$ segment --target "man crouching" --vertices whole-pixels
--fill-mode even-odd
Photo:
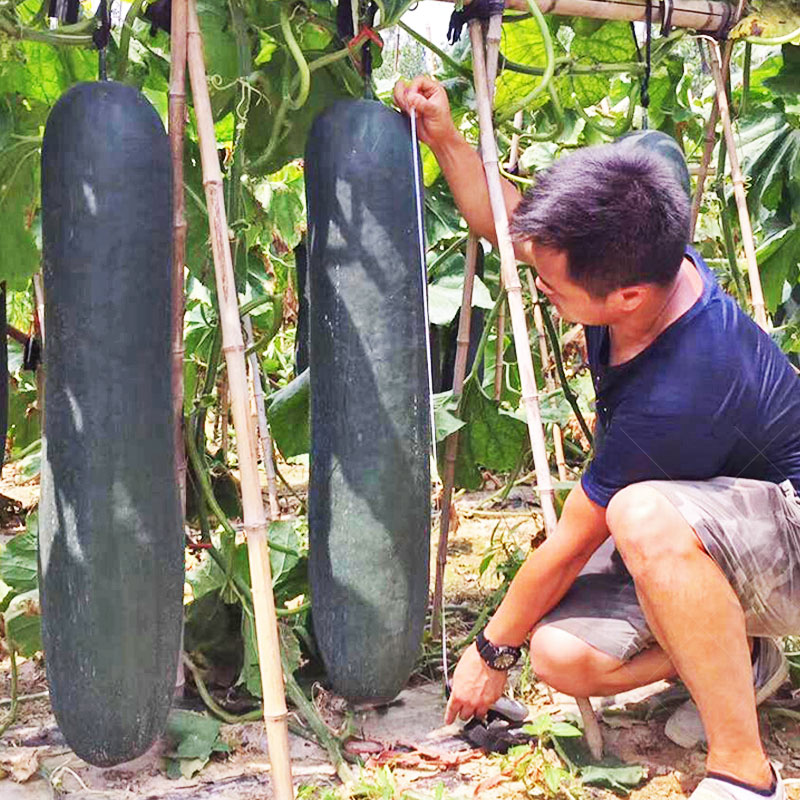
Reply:
[[[523,197],[507,182],[503,187],[518,259],[535,267],[538,287],[566,320],[584,323],[596,398],[597,426],[594,457],[566,502],[555,534],[530,554],[486,628],[458,662],[446,720],[482,715],[503,692],[508,668],[530,633],[531,662],[536,675],[558,690],[576,696],[610,695],[679,675],[694,699],[669,720],[666,733],[685,746],[708,736],[707,776],[695,792],[694,798],[783,797],[783,785],[767,759],[760,740],[756,704],[778,689],[788,672],[777,636],[800,632],[800,382],[780,349],[722,290],[701,257],[689,247],[690,205],[685,189],[669,161],[644,149],[604,145],[577,151],[537,175],[534,187]],[[464,217],[475,234],[495,240],[488,191],[480,158],[454,127],[444,88],[428,77],[395,87],[395,100],[402,111],[416,110],[420,137],[432,148]]]

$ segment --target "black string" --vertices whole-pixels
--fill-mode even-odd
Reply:
[[[100,0],[97,15],[101,24],[93,34],[93,41],[99,52],[98,61],[98,68],[99,80],[103,81],[107,80],[106,48],[110,39],[111,25],[110,9],[108,0]]]
[[[368,99],[373,99],[372,77],[373,63],[372,56],[371,41],[369,37],[362,47],[362,66],[365,85],[364,88],[364,97]],[[373,28],[378,7],[375,2],[370,2],[364,15],[364,22],[369,28]]]
[[[651,74],[652,60],[652,0],[647,0],[646,7],[646,24],[645,69],[642,81],[641,90],[641,104],[643,109],[642,128],[648,130],[648,110],[650,103],[650,99],[649,86]]]

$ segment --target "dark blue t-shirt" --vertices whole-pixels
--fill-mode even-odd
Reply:
[[[719,476],[744,477],[780,483],[788,479],[800,493],[800,379],[777,345],[724,293],[699,255],[689,247],[687,254],[703,279],[703,293],[695,304],[634,359],[609,368],[609,337],[607,327],[586,327],[587,348],[596,394],[597,423],[594,458],[582,477],[582,487],[590,499],[604,508],[619,489],[643,480],[701,480]]]

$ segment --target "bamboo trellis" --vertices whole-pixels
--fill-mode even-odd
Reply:
[[[222,175],[217,154],[213,118],[208,88],[202,39],[195,0],[190,0],[188,11],[188,64],[197,125],[215,271],[223,345],[232,400],[231,404],[238,449],[244,519],[249,556],[256,635],[263,694],[263,710],[275,795],[278,800],[290,800],[294,798],[288,736],[288,722],[268,548],[267,525],[258,472],[255,434],[250,418],[245,354],[224,202]]]
[[[534,0],[542,12],[560,15],[626,21],[642,21],[646,19],[647,0]],[[701,32],[721,36],[727,32],[736,18],[735,9],[732,5],[721,0],[674,0],[670,22],[673,27],[691,29]],[[506,0],[506,8],[526,12],[530,11],[527,0]],[[661,5],[650,0],[653,5],[653,22],[661,22]]]

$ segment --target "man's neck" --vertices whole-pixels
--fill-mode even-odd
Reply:
[[[609,326],[609,331],[611,347],[609,365],[614,366],[627,362],[647,348],[661,333],[690,309],[703,293],[703,280],[693,263],[685,257],[673,284],[662,291],[655,292],[631,315],[618,323]]]

